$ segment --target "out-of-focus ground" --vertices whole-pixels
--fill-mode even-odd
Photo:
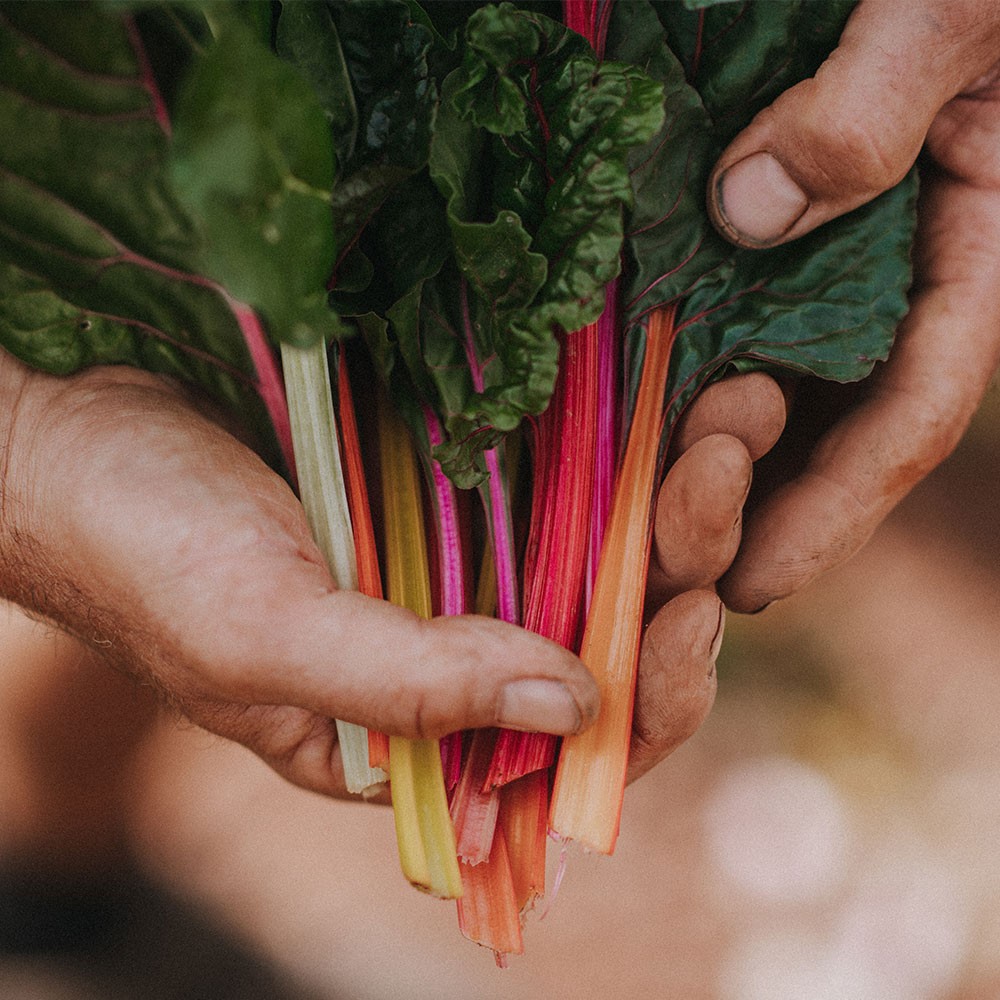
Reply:
[[[571,855],[560,892],[545,918],[527,923],[527,953],[498,971],[491,955],[459,937],[453,905],[419,896],[398,875],[391,815],[384,809],[330,802],[288,786],[249,754],[196,730],[167,727],[150,750],[145,792],[137,805],[136,838],[148,869],[197,915],[173,915],[116,961],[130,965],[132,981],[88,978],[40,961],[0,960],[0,996],[8,1000],[85,1000],[162,995],[140,986],[144,964],[160,987],[183,970],[188,985],[174,997],[308,1000],[589,1000],[991,1000],[1000,996],[1000,489],[1000,399],[995,388],[957,453],[916,490],[857,557],[800,594],[751,619],[731,616],[720,666],[720,694],[710,721],[686,746],[627,793],[620,846],[611,860]],[[232,979],[255,962],[268,970],[233,993]],[[211,925],[233,933],[234,946]]]

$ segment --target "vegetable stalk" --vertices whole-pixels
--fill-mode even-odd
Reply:
[[[368,493],[361,446],[357,425],[346,352],[342,346],[337,354],[337,382],[338,396],[337,407],[350,514],[354,536],[359,591],[371,597],[382,599],[383,591],[377,544]],[[386,734],[369,729],[368,734],[369,766],[387,772],[389,765],[389,740]]]
[[[332,390],[325,342],[319,341],[311,347],[301,348],[282,342],[281,353],[300,497],[313,537],[325,559],[337,588],[356,590],[358,585],[356,554],[332,398]],[[354,793],[364,793],[385,782],[385,772],[369,765],[368,736],[366,728],[337,719],[337,729],[347,788]]]
[[[551,403],[535,422],[533,501],[525,566],[525,627],[572,649],[576,646],[580,624],[583,588],[588,555],[597,419],[597,324],[591,324],[574,334],[562,336],[562,356]],[[553,763],[557,741],[551,735],[506,731],[499,738],[489,776],[490,786],[498,786]]]
[[[389,736],[389,770],[400,863],[406,878],[415,886],[439,898],[457,898],[463,893],[453,826],[449,814],[439,741]],[[390,601],[429,619],[433,611],[419,469],[409,432],[384,395],[380,396],[378,408],[387,573],[387,595]]]
[[[596,679],[601,693],[601,709],[596,723],[584,733],[564,738],[557,768],[549,824],[556,835],[603,854],[612,854],[618,833],[630,741],[635,680],[641,634],[642,606],[649,557],[654,490],[661,464],[665,390],[675,332],[674,305],[653,313],[649,318],[645,352],[636,403],[619,474],[580,654]]]

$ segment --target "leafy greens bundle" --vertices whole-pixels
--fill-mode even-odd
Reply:
[[[549,402],[567,376],[577,331],[610,323],[616,354],[615,453],[624,447],[654,329],[668,316],[671,344],[655,407],[664,413],[659,456],[677,418],[701,387],[727,370],[764,367],[852,382],[886,356],[906,306],[916,178],[790,246],[751,253],[725,243],[707,221],[703,196],[710,168],[728,141],[783,90],[812,74],[836,43],[853,3],[567,0],[567,4],[375,0],[300,0],[294,3],[0,3],[0,344],[29,364],[63,375],[97,363],[126,364],[170,374],[200,386],[255,430],[269,461],[292,477],[295,463],[280,368],[289,351],[360,341],[395,413],[403,417],[434,480],[438,524],[459,490],[481,487],[499,578],[498,535],[510,533],[511,485],[504,471],[506,440],[528,421],[535,427],[534,477],[543,480]],[[507,559],[507,577],[532,573],[546,544],[559,548],[561,536]],[[478,938],[500,953],[518,948],[486,930]],[[518,621],[517,594],[506,604],[498,584],[503,615]],[[467,557],[443,558],[442,581]],[[463,610],[439,596],[436,609]]]

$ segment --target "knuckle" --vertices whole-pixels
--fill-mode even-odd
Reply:
[[[437,734],[435,723],[436,714],[431,708],[425,691],[418,689],[413,695],[410,704],[412,734],[413,738],[424,739],[431,738]]]
[[[914,435],[917,464],[925,473],[930,471],[953,451],[962,437],[968,425],[969,416],[958,409],[948,407],[931,405],[919,416],[914,431]]]
[[[811,136],[814,161],[816,165],[817,183],[821,194],[832,197],[841,196],[846,189],[865,197],[872,196],[892,187],[901,180],[917,155],[920,146],[878,120],[853,117],[850,111],[840,114],[833,108],[827,112],[822,130]]]
[[[785,92],[772,106],[764,120],[774,141],[782,150],[778,157],[813,201],[861,202],[895,185],[904,176],[918,154],[932,116],[930,107],[909,107],[907,114],[899,114],[893,102],[874,102],[850,82],[850,74],[835,53],[814,77]],[[892,76],[885,67],[881,74]]]

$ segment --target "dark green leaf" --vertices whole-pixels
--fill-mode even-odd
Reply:
[[[0,343],[29,363],[62,374],[92,363],[125,363],[169,373],[201,385],[219,400],[241,409],[252,426],[267,427],[253,384],[252,367],[233,314],[220,290],[196,271],[196,241],[191,221],[178,205],[164,172],[169,143],[143,79],[134,39],[123,18],[88,4],[32,3],[0,6],[0,235]]]
[[[450,441],[437,454],[460,486],[482,477],[481,452],[528,414],[541,412],[551,395],[559,357],[555,329],[577,330],[601,314],[605,284],[619,273],[623,207],[632,200],[625,156],[630,148],[647,140],[662,122],[661,89],[634,66],[600,62],[582,38],[541,15],[506,4],[478,9],[469,19],[463,64],[446,82],[431,153],[431,175],[447,202],[454,264],[422,298],[422,354],[434,381]]]
[[[695,12],[675,3],[621,5],[609,37],[608,52],[642,65],[666,86],[668,115],[663,131],[632,157],[636,204],[628,224],[625,321],[637,325],[650,310],[678,301],[681,332],[675,349],[670,392],[675,414],[701,384],[727,364],[780,367],[840,380],[862,379],[888,352],[896,326],[905,312],[914,217],[914,178],[867,206],[786,247],[768,251],[738,250],[722,239],[709,224],[704,205],[706,180],[718,154],[751,117],[788,87],[813,73],[836,43],[851,3],[725,3]]]
[[[329,7],[323,0],[298,0],[282,5],[277,23],[276,48],[280,56],[297,67],[311,84],[329,122],[339,164],[344,164],[351,158],[357,140],[358,112],[347,66]]]
[[[403,182],[426,165],[437,106],[437,86],[429,71],[427,57],[435,37],[431,29],[410,19],[410,6],[400,0],[339,0],[335,3],[293,3],[284,5],[278,24],[278,50],[309,79],[331,122],[339,160],[337,181],[331,195],[335,243],[335,266],[331,283],[340,292],[362,291],[360,276],[373,273],[373,265],[356,252],[357,239],[391,193]]]
[[[326,118],[308,83],[293,69],[264,48],[247,29],[233,23],[199,61],[179,98],[170,171],[178,195],[201,225],[203,269],[240,299],[262,312],[274,337],[303,345],[331,336],[337,329],[336,318],[326,304],[326,284],[333,267],[334,245],[330,196],[334,172],[332,144]]]
[[[686,302],[672,361],[670,405],[675,417],[704,383],[730,362],[741,368],[776,367],[843,382],[859,380],[869,374],[876,361],[886,358],[897,326],[907,309],[908,253],[912,241],[916,194],[915,176],[911,175],[865,210],[837,220],[790,246],[739,255],[730,268],[721,270],[716,281],[704,281]]]

